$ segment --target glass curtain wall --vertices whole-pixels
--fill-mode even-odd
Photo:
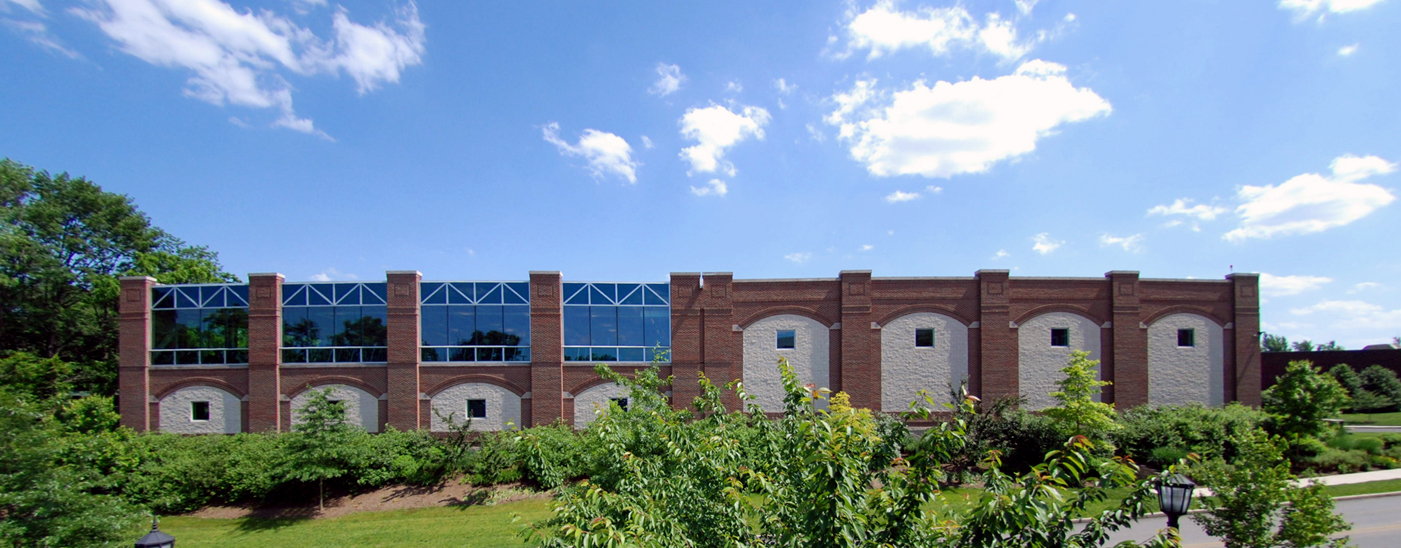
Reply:
[[[617,283],[564,283],[564,361],[609,362],[650,362],[659,354],[662,361],[669,361],[670,333],[669,284]]]
[[[153,365],[219,365],[248,363],[248,316],[247,312],[248,286],[243,284],[211,284],[205,285],[157,286],[152,289],[152,342],[151,361]]]
[[[305,283],[283,284],[283,340],[282,351],[283,363],[387,363],[387,326],[386,283],[356,283]]]
[[[422,282],[420,286],[421,304],[421,362],[530,362],[530,315],[528,282]]]

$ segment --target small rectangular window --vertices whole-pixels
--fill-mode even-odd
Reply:
[[[611,402],[617,404],[620,409],[627,412],[629,402],[628,398],[610,398]]]
[[[929,347],[931,348],[935,346],[934,339],[934,329],[930,328],[931,329],[915,329],[915,347]]]
[[[467,402],[467,412],[469,418],[478,419],[487,418],[486,401],[485,399],[469,399]]]
[[[1182,347],[1195,347],[1195,333],[1194,329],[1179,329],[1177,333],[1177,346]]]
[[[1056,347],[1069,347],[1069,328],[1053,328],[1051,331],[1051,346]]]
[[[191,420],[200,422],[209,421],[210,419],[210,403],[207,401],[195,401],[191,403]]]
[[[794,349],[795,347],[796,335],[795,330],[778,330],[777,334],[776,349]]]

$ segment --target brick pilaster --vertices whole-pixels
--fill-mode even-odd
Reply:
[[[716,384],[721,386],[742,376],[742,332],[734,332],[733,295],[733,274],[729,272],[709,272],[702,275],[700,292],[703,332],[701,339],[703,371]],[[741,403],[731,394],[726,395],[725,404],[730,408],[737,408]],[[689,406],[690,400],[677,402]]]
[[[688,407],[700,393],[698,377],[703,360],[702,335],[702,315],[700,305],[700,273],[677,273],[670,273],[671,356],[672,374],[674,378],[672,405],[677,409]],[[716,385],[724,385],[724,380],[711,378]]]
[[[560,272],[545,272],[531,271],[530,275],[531,341],[531,384],[530,419],[531,425],[548,425],[563,417],[563,347],[562,324],[562,276]]]
[[[1261,373],[1259,301],[1259,275],[1255,273],[1234,273],[1227,276],[1233,286],[1233,330],[1226,333],[1233,341],[1233,356],[1228,353],[1226,365],[1228,376],[1225,393],[1228,400],[1233,399],[1243,404],[1257,407],[1261,405]]]
[[[980,285],[979,294],[979,372],[981,377],[979,397],[986,401],[1001,397],[1014,397],[1019,395],[1018,339],[1015,331],[1010,327],[1009,270],[979,270],[974,274]]]
[[[149,378],[151,335],[151,289],[156,283],[155,278],[144,276],[120,277],[121,293],[119,305],[119,409],[122,425],[143,432],[151,429],[150,383]]]
[[[400,430],[411,430],[425,426],[421,419],[419,402],[420,386],[419,366],[420,324],[420,283],[422,276],[418,271],[392,271],[387,273],[387,386],[388,390],[387,425]]]
[[[834,365],[840,377],[841,387],[851,398],[851,406],[860,408],[880,409],[881,387],[880,348],[880,331],[872,324],[871,271],[840,271],[839,278],[841,310],[840,350],[841,362]]]
[[[1112,271],[1105,274],[1110,282],[1111,312],[1111,351],[1108,356],[1102,356],[1101,370],[1103,379],[1116,383],[1105,388],[1104,401],[1114,403],[1119,410],[1125,410],[1148,403],[1148,389],[1149,383],[1147,345],[1147,330],[1143,328],[1140,307],[1139,273],[1135,271]]]
[[[283,276],[275,273],[249,274],[249,362],[247,406],[248,414],[246,429],[251,432],[278,431],[282,429],[281,376],[282,313],[281,309]]]

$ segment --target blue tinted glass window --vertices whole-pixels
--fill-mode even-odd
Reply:
[[[333,294],[333,284],[308,284],[306,293],[307,297],[307,304],[312,305],[326,305],[333,304],[332,300]]]
[[[202,348],[201,336],[202,310],[197,309],[185,309],[177,310],[175,318],[177,341],[177,348]]]
[[[306,289],[305,285],[297,284],[288,284],[283,286],[283,306],[306,306]]]
[[[362,318],[360,328],[360,346],[387,346],[387,307],[382,305],[376,306],[365,306],[361,307]]]
[[[173,288],[157,287],[152,289],[152,309],[174,308],[173,295]]]
[[[617,344],[631,346],[643,346],[647,345],[646,341],[644,323],[644,307],[617,307],[618,327],[618,340]]]
[[[283,346],[290,347],[297,347],[310,346],[309,341],[313,339],[308,332],[308,325],[306,315],[307,307],[284,307],[282,311],[283,327]]]
[[[196,300],[187,295],[186,291],[180,290],[183,288],[176,288],[175,298],[176,297],[175,303],[178,308],[198,308],[200,305]],[[188,288],[192,290],[196,288]]]
[[[363,284],[362,299],[362,304],[368,305],[383,304],[387,304],[386,297],[386,283],[368,283]]]
[[[498,284],[491,284],[477,283],[478,302],[482,304],[498,304],[502,303],[502,287]]]
[[[595,284],[590,291],[590,303],[596,305],[604,305],[613,304],[613,298],[609,295],[604,293],[603,289],[610,289],[609,293],[611,293],[612,286],[604,284]]]
[[[506,336],[506,344],[517,346],[530,346],[530,314],[528,306],[505,306],[503,311]]]
[[[426,305],[421,307],[420,317],[422,345],[427,346],[443,346],[448,345],[448,306],[434,306]]]
[[[173,310],[154,310],[152,314],[152,349],[173,349],[178,347],[179,334],[176,320],[177,312]]]
[[[640,305],[644,304],[643,297],[645,291],[640,284],[618,284],[618,292],[619,304],[628,305]]]
[[[590,344],[590,320],[589,307],[577,306],[566,306],[563,310],[563,319],[564,345],[569,346],[585,346]]]
[[[564,283],[563,288],[564,304],[588,304],[588,295],[585,289],[587,284],[577,283]]]
[[[589,345],[617,345],[617,307],[609,306],[590,306],[590,329],[591,333]]]
[[[360,306],[338,306],[331,308],[334,318],[330,346],[359,346],[362,332],[365,328]]]
[[[474,344],[485,345],[503,345],[505,337],[502,306],[476,306],[477,324],[474,335]]]
[[[452,348],[450,354],[449,361],[460,362],[469,362],[476,361],[476,353],[474,348]]]
[[[450,304],[471,304],[474,300],[473,284],[469,283],[451,283],[447,290],[447,299]]]
[[[617,348],[592,347],[591,349],[591,361],[617,361]]]
[[[445,304],[447,294],[444,288],[445,284],[437,282],[425,282],[420,284],[420,298],[422,304]]]
[[[307,307],[306,312],[306,320],[310,329],[310,343],[306,346],[329,346],[331,337],[335,334],[335,318],[334,309],[330,307]]]
[[[645,337],[644,346],[658,346],[669,347],[671,342],[670,335],[670,313],[669,308],[655,307],[646,307],[644,312],[645,318]]]
[[[507,290],[503,293],[506,304],[528,304],[529,292],[529,287],[528,283],[510,283],[505,285]]]
[[[448,311],[448,335],[446,344],[453,345],[465,345],[472,344],[472,336],[476,329],[475,306],[454,305],[446,307]]]
[[[777,338],[776,347],[778,349],[794,349],[796,339],[795,334],[795,330],[778,330],[776,340]]]
[[[637,362],[648,361],[644,359],[645,349],[641,348],[619,348],[619,361],[628,362]]]

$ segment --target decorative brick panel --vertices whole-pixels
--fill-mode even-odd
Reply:
[[[873,325],[871,286],[872,279],[871,271],[842,271],[839,275],[841,320],[839,352],[840,362],[832,368],[840,370],[841,389],[850,395],[852,407],[875,409],[881,409],[881,390],[880,333]]]
[[[560,272],[541,272],[531,271],[530,275],[531,309],[531,349],[530,386],[529,417],[532,425],[547,425],[564,416],[563,395],[562,276]],[[522,415],[523,421],[526,414],[523,409]]]
[[[674,378],[672,405],[677,409],[685,408],[700,394],[699,375],[702,370],[702,326],[703,316],[700,304],[700,273],[670,273],[671,314],[671,361]],[[724,380],[711,377],[712,382],[723,386]],[[724,373],[728,377],[729,371],[727,367]],[[708,377],[712,374],[706,371]]]
[[[283,416],[281,366],[282,316],[281,308],[283,276],[279,274],[249,274],[249,355],[247,408],[249,417],[244,427],[251,432],[280,431],[287,422]]]
[[[1002,397],[1016,397],[1019,393],[1018,344],[1017,333],[1010,328],[1010,304],[1008,296],[1009,270],[979,270],[976,275],[980,288],[979,312],[980,332],[979,372],[981,377],[979,397],[988,401]]]
[[[421,415],[419,399],[420,390],[419,350],[420,336],[420,288],[421,274],[416,271],[387,272],[387,312],[388,316],[387,335],[387,424],[401,430],[410,430],[426,426],[427,422]]]
[[[1147,345],[1147,330],[1141,327],[1142,319],[1138,294],[1139,273],[1131,271],[1112,271],[1106,274],[1111,287],[1110,294],[1112,314],[1110,334],[1110,352],[1105,356],[1101,365],[1102,379],[1114,382],[1104,390],[1104,401],[1115,403],[1117,408],[1124,410],[1148,403],[1148,387],[1149,383]]]
[[[151,408],[149,401],[151,396],[150,377],[151,317],[151,289],[157,281],[151,277],[120,277],[121,293],[119,305],[119,391],[118,398],[122,425],[143,432],[153,429]]]
[[[1225,369],[1233,375],[1228,381],[1228,394],[1234,393],[1234,399],[1244,405],[1261,406],[1261,357],[1260,344],[1259,291],[1258,274],[1248,273],[1235,273],[1226,277],[1232,284],[1233,308],[1233,330],[1229,331],[1234,339],[1234,355],[1229,357]]]

